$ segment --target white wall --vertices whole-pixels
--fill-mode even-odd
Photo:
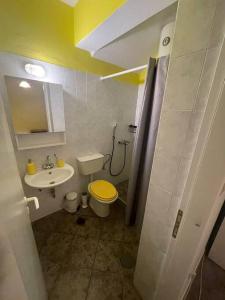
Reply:
[[[47,74],[44,81],[62,84],[64,91],[64,102],[65,112],[66,134],[67,144],[63,146],[45,148],[21,151],[16,151],[16,156],[21,177],[23,178],[25,171],[25,166],[28,158],[33,159],[39,167],[44,162],[46,155],[56,153],[58,156],[63,158],[75,168],[75,174],[73,178],[62,186],[56,187],[56,199],[51,198],[48,190],[39,191],[28,187],[24,183],[24,189],[27,196],[36,195],[40,200],[40,209],[35,212],[31,206],[31,216],[33,220],[37,219],[61,208],[62,200],[66,192],[74,190],[78,192],[84,191],[87,187],[87,179],[79,175],[76,164],[76,157],[89,154],[95,152],[100,152],[105,154],[111,152],[112,130],[112,125],[116,122],[118,122],[117,138],[132,140],[133,136],[128,130],[128,124],[134,123],[138,86],[131,85],[112,80],[102,81],[96,76],[67,69],[58,66],[36,61],[13,55],[2,53],[0,55],[0,70],[1,74],[0,83],[1,91],[7,103],[3,77],[5,75],[34,79],[23,70],[25,62],[33,61],[44,66]],[[115,178],[111,178],[105,170],[96,176],[106,178],[115,183],[128,178],[129,170],[129,166],[132,144],[129,147],[126,169],[121,176]],[[115,156],[114,167],[116,171],[121,165],[123,156],[122,153],[122,147],[118,146]]]
[[[145,84],[141,84],[140,86],[139,84],[138,91],[137,102],[136,107],[135,122],[136,126],[137,124],[138,126],[140,121],[141,115],[143,104],[143,100]]]
[[[160,274],[172,237],[172,232],[177,211],[181,204],[184,190],[194,153],[214,74],[222,40],[224,26],[223,22],[224,0],[179,0],[175,32],[165,92],[152,171],[140,244],[135,275],[135,284],[144,299],[154,299],[156,288],[160,279]]]

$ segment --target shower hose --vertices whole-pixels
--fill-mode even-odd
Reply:
[[[113,142],[112,145],[112,149],[110,161],[109,168],[109,172],[111,176],[119,176],[123,171],[125,167],[126,161],[126,148],[127,144],[125,143],[123,143],[124,147],[124,156],[123,165],[121,169],[118,173],[113,173],[112,170],[112,164],[114,152],[115,146],[115,138],[114,134],[112,138]]]

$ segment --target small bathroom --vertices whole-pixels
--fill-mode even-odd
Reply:
[[[135,124],[138,86],[110,80],[101,82],[99,76],[73,70],[16,55],[0,54],[1,73],[2,77],[1,84],[7,117],[19,172],[23,185],[24,193],[28,202],[29,213],[43,271],[45,283],[50,299],[85,299],[89,282],[92,274],[96,273],[90,293],[103,293],[102,286],[97,287],[98,281],[115,280],[117,294],[122,292],[122,277],[127,282],[127,293],[136,293],[129,278],[134,268],[139,239],[139,234],[135,227],[125,226],[125,213],[126,205],[121,200],[117,185],[128,180],[131,163],[134,135],[129,126]],[[68,286],[68,276],[73,276],[74,271],[77,274],[72,286]],[[108,276],[98,278],[100,272],[106,272]],[[41,77],[32,75],[42,71],[45,75]],[[129,274],[121,274],[123,269]],[[116,277],[118,273],[121,277],[119,281]],[[127,268],[121,265],[128,264]],[[73,293],[75,298],[71,298]]]
[[[26,197],[30,200],[29,209],[35,237],[41,260],[44,259],[43,268],[46,275],[47,288],[51,291],[60,272],[58,268],[64,259],[69,268],[77,267],[105,271],[118,270],[117,261],[107,259],[114,247],[120,249],[122,243],[131,251],[126,242],[131,243],[135,255],[129,256],[128,260],[136,256],[138,236],[133,228],[130,230],[125,227],[125,206],[118,198],[117,184],[128,179],[132,152],[134,133],[129,130],[129,125],[135,123],[135,117],[138,87],[110,80],[105,82],[100,80],[98,76],[76,71],[10,54],[1,54],[1,68],[5,83],[4,89],[10,129],[18,166]],[[98,245],[101,240],[106,241],[108,249],[99,249],[99,267],[93,265]],[[27,73],[26,68],[33,70],[37,65],[46,75],[39,78],[32,74]],[[101,192],[91,204],[90,194],[94,196],[97,190]],[[93,192],[90,183],[97,184]],[[58,287],[55,291],[56,295],[52,299],[57,299]],[[24,70],[20,67],[25,65]],[[106,192],[105,198],[101,200]]]
[[[221,98],[225,73],[221,68],[225,59],[224,18],[221,13],[225,8],[222,0],[136,1],[130,0],[106,1],[77,0],[9,1],[3,0],[0,6],[0,91],[0,137],[1,144],[0,167],[0,248],[3,282],[0,286],[0,298],[6,300],[166,300],[186,299],[180,295],[188,292],[196,274],[198,241],[202,242],[204,233],[200,227],[209,228],[209,205],[202,208],[201,196],[196,209],[188,205],[195,198],[190,196],[194,190],[203,151],[206,147]],[[215,175],[210,184],[218,191],[220,186]],[[186,226],[188,213],[193,226]],[[175,257],[178,252],[178,263],[174,263]],[[188,299],[195,293],[196,284]],[[220,165],[211,172],[219,172]],[[190,236],[192,241],[184,243]],[[217,199],[214,194],[210,199]]]

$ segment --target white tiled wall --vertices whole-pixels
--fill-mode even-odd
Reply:
[[[138,125],[140,121],[141,113],[142,112],[143,100],[144,92],[145,84],[140,84],[142,85],[139,85],[138,91],[137,102],[136,107],[135,124]]]
[[[62,200],[66,192],[71,191],[75,191],[80,192],[85,190],[87,186],[87,178],[79,175],[76,164],[76,157],[89,154],[95,152],[100,152],[104,154],[111,152],[112,132],[112,127],[115,122],[118,122],[117,135],[117,139],[122,139],[133,140],[133,135],[128,132],[128,125],[135,122],[135,116],[138,86],[121,83],[114,80],[100,81],[98,77],[94,75],[78,72],[53,65],[45,63],[41,63],[45,68],[47,73],[45,81],[59,83],[63,85],[64,93],[64,100],[66,131],[66,138],[67,142],[65,146],[61,146],[21,151],[16,151],[16,155],[21,178],[24,176],[26,163],[29,158],[33,159],[40,167],[48,154],[53,155],[54,153],[63,158],[75,168],[75,174],[73,178],[62,186],[56,187],[56,200],[50,196],[49,190],[38,191],[30,188],[24,185],[24,189],[27,196],[37,195],[40,200],[40,209],[36,212],[31,205],[31,217],[34,220],[57,210],[61,207]],[[7,75],[31,78],[23,70],[24,63],[31,60],[25,58],[13,55],[2,53],[0,59],[1,81],[0,79],[1,92],[6,100],[6,98],[3,81],[3,75]],[[130,144],[128,150],[127,163],[126,168],[121,176],[114,178],[110,177],[107,171],[102,172],[96,176],[106,178],[115,183],[127,178],[129,173],[129,166],[132,144]],[[115,173],[122,164],[123,152],[123,146],[116,146],[115,159],[113,165]]]
[[[225,0],[179,0],[174,40],[172,50],[160,123],[148,195],[135,275],[135,283],[144,300],[153,299],[159,279],[161,269],[172,237],[172,231],[178,208],[180,207],[184,190],[193,156],[202,120],[205,110],[217,62],[225,27],[224,15],[225,7]]]

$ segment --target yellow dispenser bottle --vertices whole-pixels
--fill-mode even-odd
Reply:
[[[37,172],[37,168],[34,162],[30,159],[29,159],[26,167],[26,171],[28,175],[33,175]]]
[[[62,159],[59,159],[56,154],[54,154],[56,161],[56,166],[59,168],[64,167],[65,163],[66,162]]]

